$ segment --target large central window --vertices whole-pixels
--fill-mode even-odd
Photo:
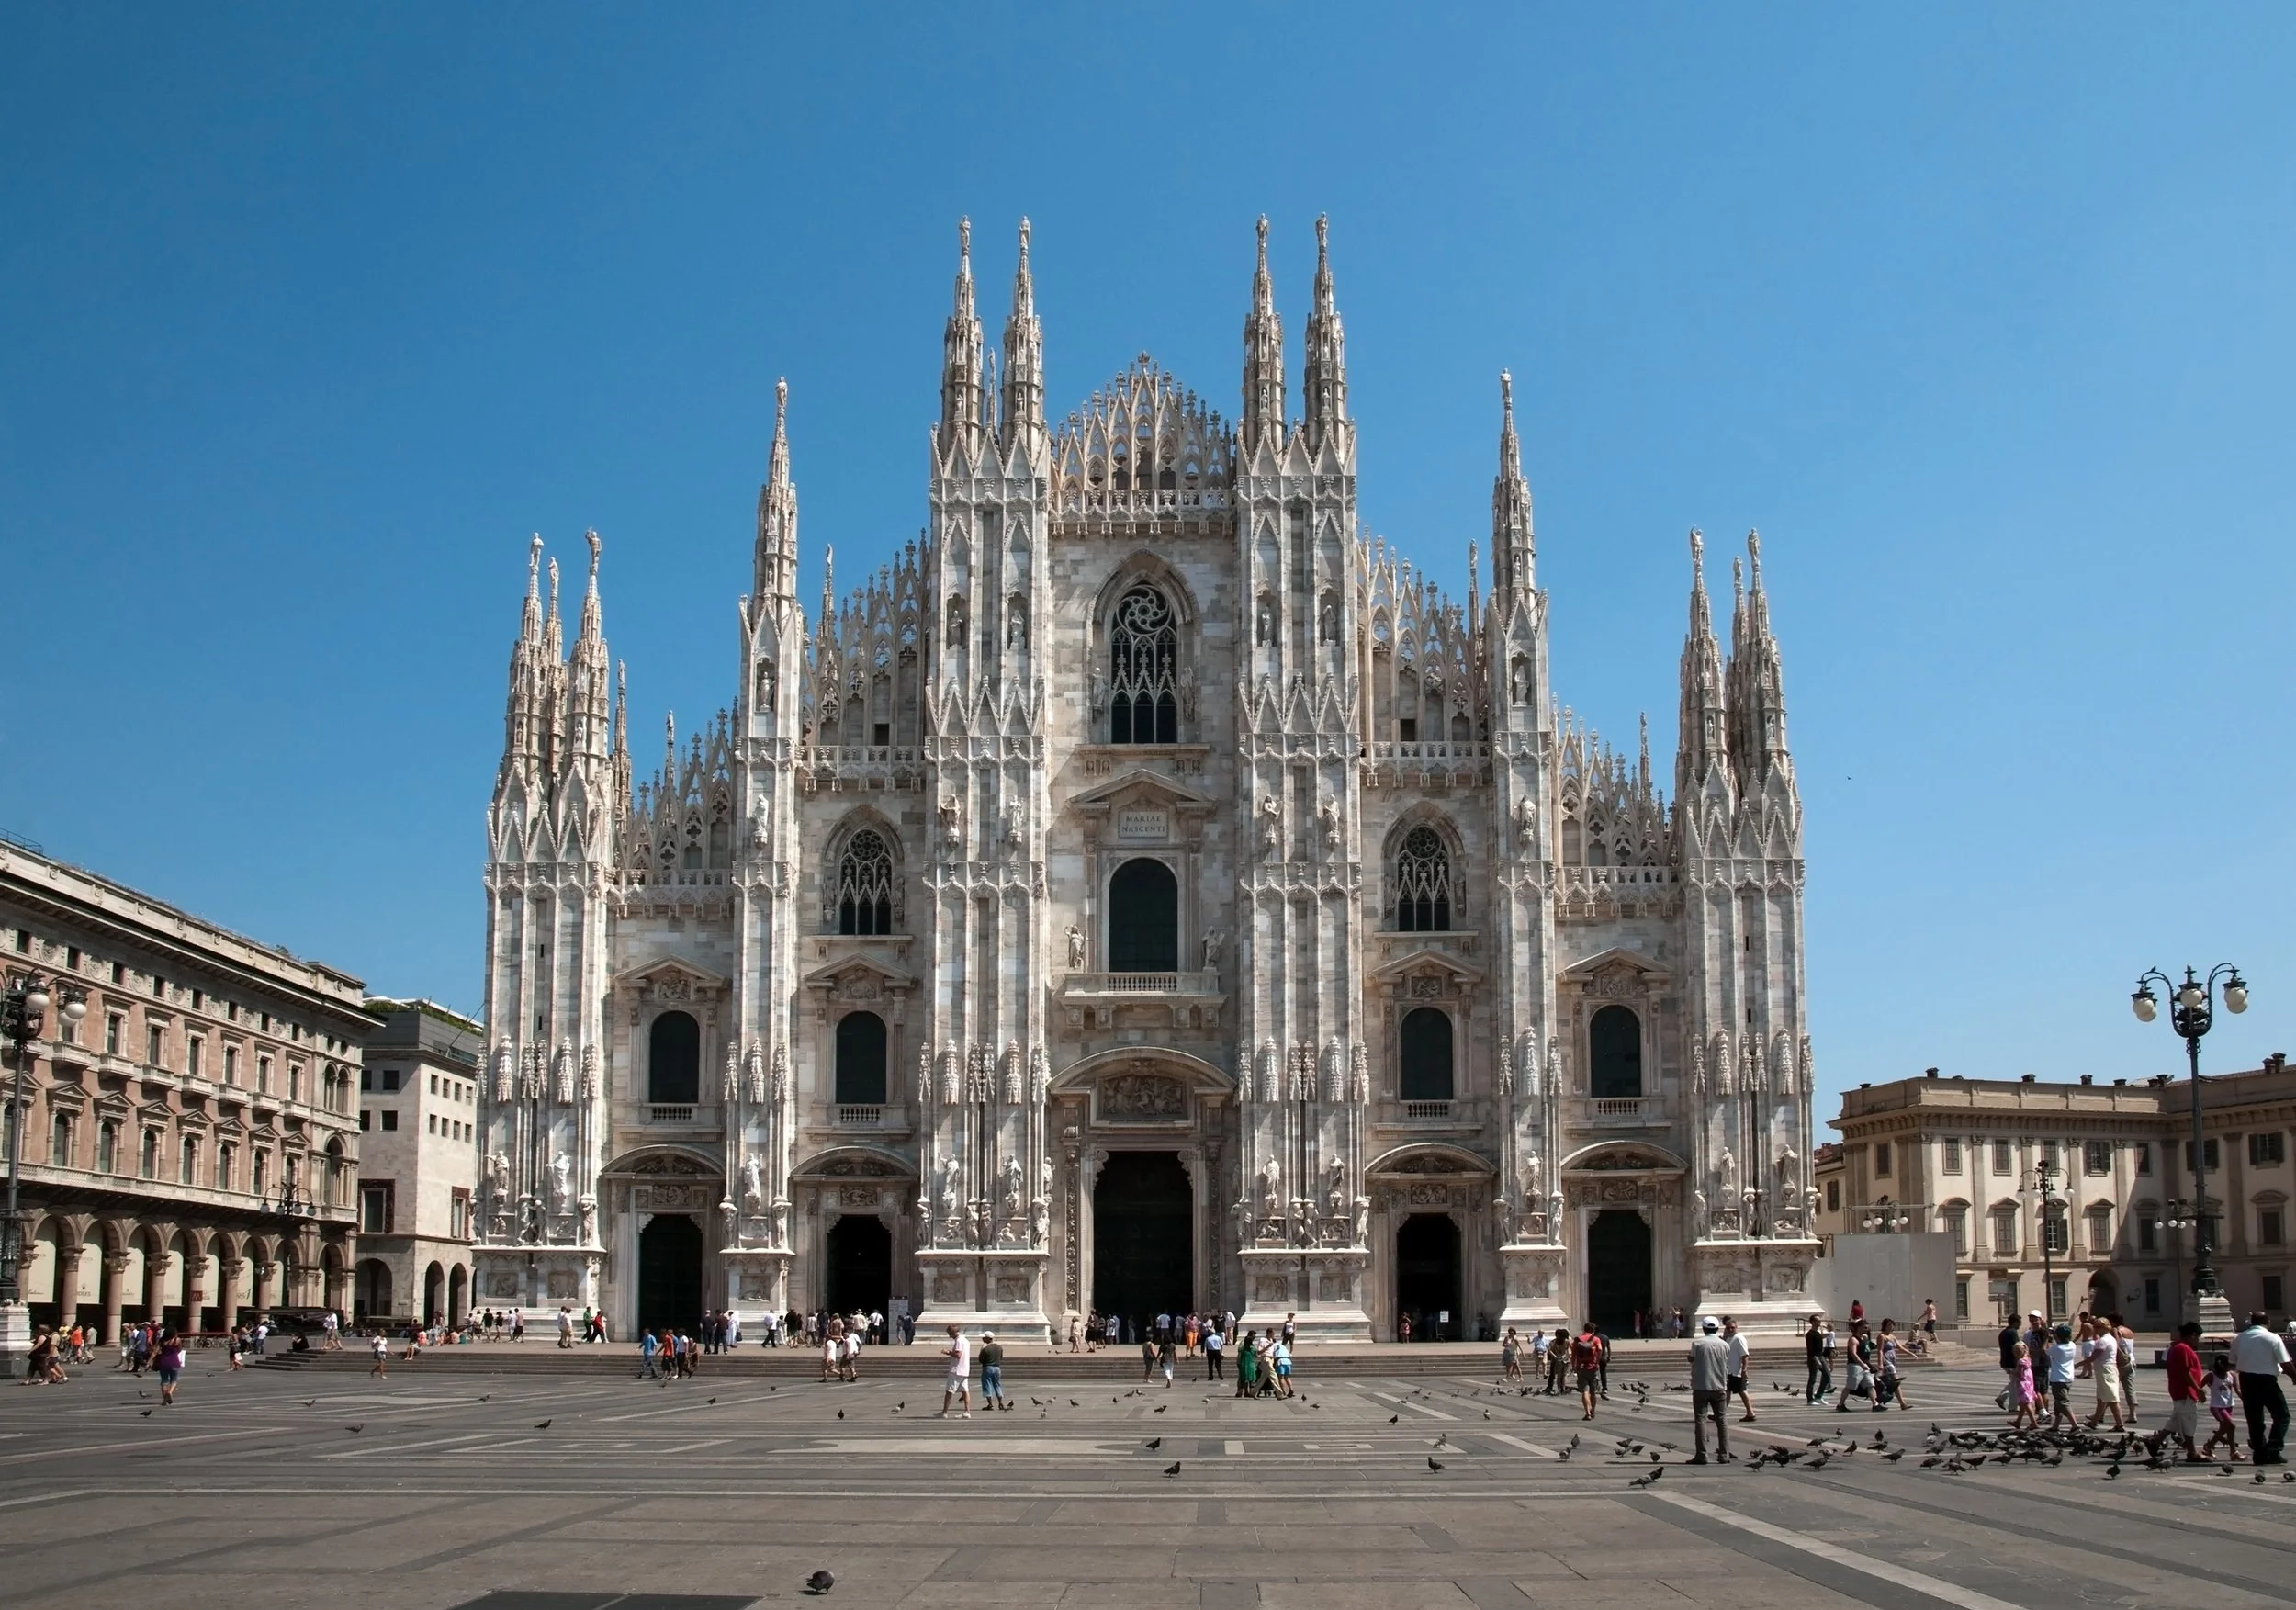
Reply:
[[[1109,967],[1112,973],[1171,973],[1178,971],[1178,888],[1174,873],[1161,861],[1144,858],[1129,861],[1117,870],[1110,881],[1109,898]]]
[[[1132,588],[1119,602],[1112,616],[1110,636],[1110,742],[1117,744],[1168,744],[1177,742],[1177,633],[1174,614],[1166,600],[1155,589],[1143,585]]]
[[[1596,1098],[1637,1098],[1643,1094],[1639,1019],[1629,1008],[1608,1005],[1596,1012],[1590,1024],[1590,1095]]]
[[[1422,826],[1410,829],[1397,856],[1395,877],[1397,893],[1396,929],[1401,931],[1448,931],[1452,922],[1448,854],[1440,836],[1431,827]]]
[[[671,1010],[656,1017],[648,1033],[648,1101],[658,1104],[692,1105],[698,1101],[700,1087],[700,1036],[697,1019],[683,1011]]]
[[[838,1105],[883,1105],[887,1099],[887,1030],[884,1019],[873,1012],[855,1011],[839,1019],[836,1029],[835,1046],[834,1098]]]
[[[837,932],[845,935],[885,935],[893,932],[893,860],[885,840],[876,829],[865,828],[853,832],[839,861],[833,903]]]

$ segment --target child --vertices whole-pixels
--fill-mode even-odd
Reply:
[[[2037,1404],[2038,1399],[2032,1358],[2026,1344],[2020,1342],[2013,1345],[2012,1357],[2015,1361],[2016,1378],[2010,1388],[2011,1406],[2014,1412],[2011,1428],[2038,1430]]]
[[[2219,1354],[2213,1357],[2205,1383],[2207,1406],[2214,1425],[2209,1439],[2200,1451],[2203,1459],[2209,1458],[2221,1439],[2230,1453],[2236,1457],[2240,1448],[2234,1416],[2239,1402],[2236,1381],[2232,1373],[2230,1355]]]

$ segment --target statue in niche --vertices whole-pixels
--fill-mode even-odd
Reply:
[[[1736,1175],[1736,1162],[1727,1143],[1721,1149],[1717,1162],[1718,1177],[1726,1198],[1732,1196]]]
[[[1346,1170],[1344,1161],[1334,1155],[1328,1163],[1326,1175],[1327,1206],[1331,1215],[1336,1218],[1342,1211],[1346,1200]]]
[[[1707,1226],[1707,1199],[1702,1188],[1693,1190],[1693,1228],[1694,1239],[1704,1239]]]
[[[1024,1180],[1023,1166],[1019,1157],[1007,1155],[1003,1169],[1003,1196],[1004,1212],[1007,1218],[1017,1218],[1021,1214],[1024,1205]]]
[[[953,856],[961,850],[962,838],[962,805],[954,794],[943,794],[937,810],[939,831],[943,851]]]
[[[962,1203],[962,1165],[957,1157],[951,1155],[943,1157],[938,1168],[938,1188],[939,1212],[940,1217],[952,1220],[958,1216]]]
[[[1261,1171],[1259,1177],[1264,1210],[1267,1216],[1275,1217],[1281,1211],[1281,1171],[1279,1162],[1272,1156]]]
[[[1202,937],[1201,942],[1203,968],[1208,971],[1216,970],[1219,966],[1224,936],[1220,929],[1214,927],[1207,929]]]
[[[498,1150],[490,1155],[487,1164],[487,1179],[490,1191],[499,1210],[509,1191],[510,1180],[508,1161],[503,1153]]]
[[[1339,612],[1336,603],[1327,599],[1322,604],[1319,620],[1319,640],[1325,643],[1337,643],[1339,639]]]
[[[745,1158],[741,1167],[744,1206],[748,1212],[755,1213],[760,1211],[764,1205],[761,1165],[757,1154],[751,1154]]]
[[[1016,599],[1008,605],[1007,624],[1007,647],[1014,651],[1025,650],[1028,646],[1028,614],[1026,606]]]
[[[1258,807],[1259,834],[1262,854],[1265,859],[1272,861],[1280,859],[1282,847],[1281,809],[1273,795],[1263,797]]]
[[[1264,596],[1258,601],[1255,613],[1255,646],[1269,647],[1274,642],[1275,627],[1274,607],[1271,601]]]
[[[1109,684],[1105,672],[1096,668],[1091,674],[1088,695],[1090,711],[1096,715],[1106,712],[1109,701]]]
[[[1086,937],[1078,924],[1071,923],[1066,928],[1064,935],[1068,967],[1073,971],[1081,970],[1086,963]]]
[[[1004,844],[1016,849],[1023,843],[1025,835],[1025,822],[1023,810],[1019,804],[1008,804],[1003,809],[1001,822]]]
[[[1041,1162],[1040,1181],[1040,1199],[1049,1201],[1052,1195],[1054,1188],[1054,1169],[1052,1160],[1049,1155]]]
[[[1327,799],[1318,806],[1318,822],[1323,849],[1328,854],[1337,849],[1341,836],[1341,821],[1339,809],[1335,802]]]
[[[1531,676],[1526,658],[1517,655],[1511,662],[1511,686],[1512,703],[1518,704],[1529,704],[1531,696]]]
[[[1371,1202],[1367,1197],[1357,1196],[1354,1200],[1354,1244],[1360,1246],[1368,1246],[1368,1215]]]
[[[755,704],[758,711],[774,711],[777,692],[777,671],[771,659],[761,659],[758,662],[755,689]]]
[[[548,1186],[552,1212],[562,1214],[570,1210],[572,1200],[570,1160],[565,1153],[559,1152],[553,1156],[548,1165]]]
[[[1514,835],[1517,844],[1525,849],[1531,848],[1536,842],[1537,816],[1536,805],[1529,796],[1525,795],[1517,800],[1514,814]]]

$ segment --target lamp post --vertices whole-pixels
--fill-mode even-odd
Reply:
[[[2173,1198],[2166,1203],[2166,1216],[2154,1222],[2157,1227],[2167,1233],[2170,1241],[2177,1289],[2178,1294],[2179,1320],[2186,1317],[2182,1311],[2184,1294],[2181,1247],[2176,1239],[2178,1233],[2193,1227],[2195,1221],[2189,1205],[2182,1198]]]
[[[2053,1327],[2055,1322],[2055,1304],[2054,1288],[2054,1218],[2063,1209],[2063,1200],[2054,1194],[2054,1178],[2059,1170],[2044,1157],[2035,1164],[2033,1189],[2039,1199],[2039,1230],[2044,1266],[2043,1312],[2046,1322]]]
[[[6,1120],[7,1175],[5,1218],[0,1220],[0,1378],[16,1379],[27,1368],[31,1342],[28,1311],[22,1300],[20,1277],[26,1238],[19,1203],[20,1158],[23,1147],[26,1087],[32,1048],[53,1004],[67,1022],[76,1024],[85,1017],[85,993],[72,984],[46,978],[30,970],[11,970],[0,996],[0,1032],[9,1042],[13,1070]]]
[[[2186,1043],[2190,1078],[2192,1213],[2195,1220],[2196,1253],[2191,1289],[2194,1312],[2205,1334],[2229,1334],[2232,1328],[2231,1307],[2221,1292],[2212,1261],[2211,1229],[2206,1206],[2206,1166],[2199,1060],[2200,1041],[2212,1026],[2214,1002],[2221,983],[2224,1008],[2236,1015],[2245,1011],[2248,987],[2233,963],[2219,963],[2202,980],[2188,966],[2182,984],[2172,982],[2159,968],[2148,969],[2139,979],[2130,1000],[2138,1020],[2150,1023],[2156,1018],[2159,1001],[2152,986],[2156,982],[2172,999],[2171,1026]]]

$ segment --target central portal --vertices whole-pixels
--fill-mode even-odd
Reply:
[[[889,1305],[892,1267],[891,1233],[882,1220],[872,1214],[848,1214],[837,1220],[826,1235],[827,1306],[833,1314],[883,1313]]]
[[[673,1327],[692,1332],[700,1321],[703,1300],[703,1239],[696,1221],[683,1214],[665,1213],[653,1215],[638,1236],[638,1324],[641,1329]]]
[[[1193,1201],[1188,1177],[1176,1152],[1114,1152],[1100,1170],[1094,1190],[1094,1268],[1092,1303],[1105,1315],[1120,1315],[1143,1326],[1158,1313],[1184,1313],[1193,1306]]]
[[[1653,1300],[1651,1229],[1638,1210],[1602,1210],[1592,1219],[1587,1232],[1588,1314],[1612,1336],[1630,1335],[1635,1314],[1650,1310]]]

